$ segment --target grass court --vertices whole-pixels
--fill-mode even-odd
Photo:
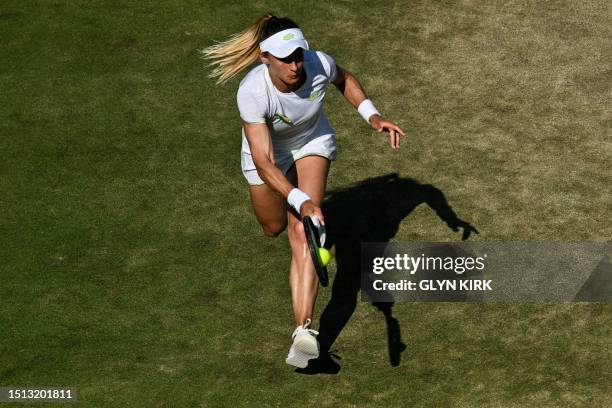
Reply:
[[[336,406],[503,407],[600,407],[612,405],[612,306],[604,303],[525,304],[461,303],[397,303],[392,309],[407,347],[397,367],[390,364],[384,315],[372,305],[361,302],[332,348],[342,358],[338,375],[301,375],[284,363],[292,329],[288,282],[289,248],[285,233],[276,239],[264,238],[251,211],[246,183],[240,171],[240,121],[235,101],[238,78],[221,88],[209,80],[198,50],[247,27],[267,10],[297,20],[313,48],[325,51],[358,77],[382,114],[403,127],[409,135],[398,152],[389,150],[387,138],[374,133],[335,89],[330,91],[325,110],[338,135],[339,155],[331,170],[328,187],[331,194],[374,178],[396,176],[438,189],[457,215],[481,231],[471,241],[609,241],[612,236],[610,186],[612,182],[612,9],[609,1],[372,1],[368,2],[206,1],[4,1],[0,8],[0,386],[74,386],[82,407]],[[386,238],[399,242],[449,242],[461,240],[427,205],[417,201]],[[376,216],[383,208],[340,206],[345,217]],[[330,289],[320,290],[315,320],[330,300]]]

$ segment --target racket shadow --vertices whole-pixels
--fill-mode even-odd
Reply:
[[[388,242],[397,234],[401,221],[405,218],[419,205],[427,204],[452,231],[461,231],[463,240],[468,239],[471,233],[479,233],[473,226],[457,217],[440,190],[431,185],[420,183],[413,179],[399,177],[396,173],[382,176],[364,180],[351,187],[333,191],[327,193],[322,207],[326,220],[327,238],[326,247],[330,248],[335,245],[335,255],[337,270],[332,287],[331,298],[321,315],[318,338],[321,346],[321,360],[329,362],[330,349],[350,319],[356,307],[361,284],[360,261],[361,242]],[[373,305],[382,312],[386,322],[390,366],[400,366],[402,352],[407,348],[402,340],[400,322],[392,313],[394,302],[378,302]],[[312,366],[316,367],[319,362],[313,359]]]

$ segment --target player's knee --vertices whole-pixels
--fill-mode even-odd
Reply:
[[[294,239],[304,240],[305,242],[305,236],[304,227],[302,223],[303,222],[295,222],[291,227],[291,232]]]
[[[265,224],[262,224],[262,229],[265,236],[274,238],[281,234],[285,229],[286,228],[286,224],[282,223],[269,223]]]

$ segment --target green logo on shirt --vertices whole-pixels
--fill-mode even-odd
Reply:
[[[296,36],[292,33],[288,33],[281,38],[284,40],[290,40],[294,38]]]
[[[294,124],[293,123],[291,120],[291,119],[284,115],[276,112],[272,118],[273,123],[276,123],[280,121],[284,122],[290,125]]]

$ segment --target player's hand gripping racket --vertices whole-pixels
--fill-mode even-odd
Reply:
[[[320,220],[316,217],[305,216],[303,219],[303,223],[310,254],[317,274],[320,282],[323,287],[327,287],[329,282],[328,277],[328,273],[326,267],[322,262],[319,256],[319,248],[322,248],[325,242],[325,234],[324,225],[321,224]]]

